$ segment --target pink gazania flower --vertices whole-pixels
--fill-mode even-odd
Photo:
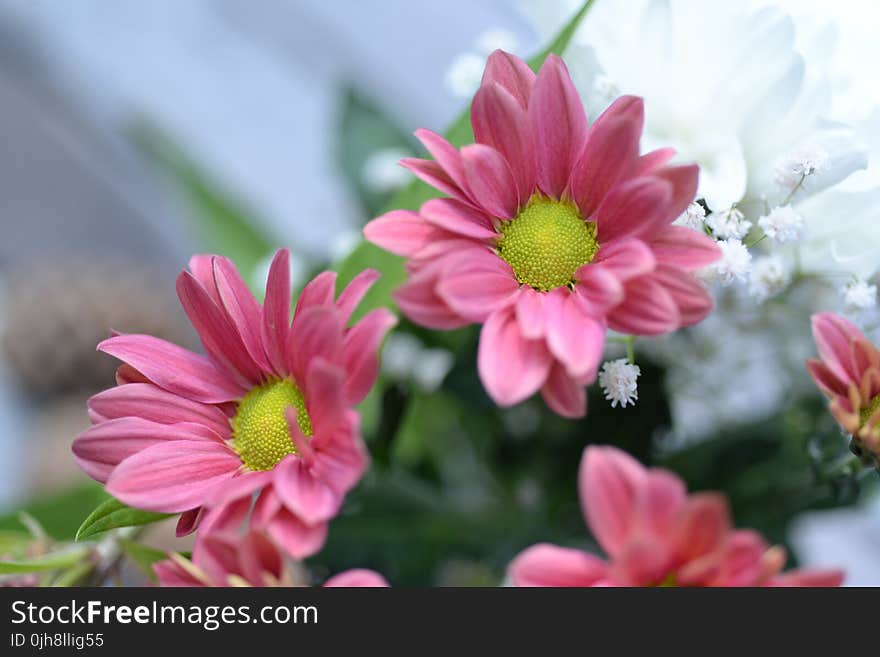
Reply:
[[[221,587],[240,586],[263,587],[289,587],[306,585],[301,576],[289,567],[284,556],[272,541],[262,532],[251,530],[241,535],[223,532],[200,533],[190,560],[177,553],[169,553],[169,558],[153,565],[160,587]],[[389,587],[388,582],[379,573],[364,569],[353,569],[338,574],[325,581],[323,587]]]
[[[147,335],[116,335],[98,345],[98,349],[125,362],[117,371],[117,386],[89,399],[91,426],[74,441],[73,452],[82,470],[105,485],[109,493],[131,507],[166,513],[181,513],[178,535],[247,518],[253,526],[262,528],[294,557],[301,558],[318,551],[325,539],[328,521],[336,515],[346,493],[359,481],[369,459],[359,433],[359,417],[352,409],[370,390],[378,371],[377,347],[396,320],[387,309],[375,309],[349,328],[351,314],[379,274],[371,269],[362,273],[335,299],[335,272],[324,272],[309,283],[299,297],[292,320],[288,250],[279,250],[271,264],[264,305],[258,304],[228,258],[196,255],[177,279],[178,296],[206,351],[206,357]],[[252,514],[250,507],[255,493],[259,496]]]
[[[684,482],[670,472],[660,469],[647,469],[620,449],[606,446],[592,446],[585,450],[579,473],[579,485],[582,509],[593,535],[608,555],[607,561],[583,551],[546,544],[532,546],[516,557],[509,567],[510,578],[516,586],[839,586],[844,576],[840,570],[803,570],[781,573],[786,557],[784,548],[769,546],[756,531],[732,529],[727,501],[718,493],[687,494]]]
[[[840,425],[852,438],[851,449],[861,457],[866,449],[880,469],[880,351],[863,334],[859,329],[846,319],[835,314],[826,312],[812,316],[812,328],[820,359],[810,359],[807,364],[809,372],[819,388],[830,400],[830,411]]]
[[[458,150],[430,130],[415,132],[434,159],[404,159],[401,164],[449,197],[427,201],[418,212],[394,210],[370,222],[363,233],[370,242],[407,259],[408,281],[393,296],[400,308],[412,321],[430,328],[451,329],[475,322],[483,324],[478,353],[479,375],[491,398],[502,407],[518,403],[539,390],[551,408],[563,416],[578,417],[586,414],[585,386],[595,380],[608,327],[627,334],[656,335],[701,321],[714,306],[709,295],[691,273],[720,257],[713,240],[689,228],[669,225],[684,212],[697,193],[698,166],[667,166],[675,151],[663,149],[639,156],[639,144],[645,116],[641,98],[622,96],[589,126],[580,100],[562,59],[550,55],[536,76],[522,60],[498,50],[488,60],[481,86],[472,103],[472,124],[476,143]]]

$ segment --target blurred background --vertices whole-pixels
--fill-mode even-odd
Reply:
[[[55,540],[69,539],[103,494],[70,459],[70,442],[87,424],[85,399],[113,383],[114,360],[93,351],[110,330],[149,333],[197,348],[174,293],[173,280],[193,252],[218,252],[232,257],[257,292],[264,283],[269,257],[278,245],[292,248],[297,283],[343,259],[357,243],[363,223],[379,213],[410,177],[395,161],[418,151],[410,133],[419,126],[441,131],[458,115],[479,81],[485,56],[498,46],[526,57],[545,45],[547,26],[532,4],[501,0],[322,2],[315,0],[188,0],[0,1],[0,389],[0,530],[19,526],[14,510],[25,506]],[[677,442],[664,368],[641,356],[640,401],[634,408],[613,409],[596,394],[587,419],[574,423],[554,417],[536,399],[504,412],[492,406],[474,375],[475,330],[433,334],[405,323],[386,344],[381,382],[361,410],[375,466],[332,525],[328,546],[309,562],[318,575],[357,566],[377,568],[395,584],[496,585],[509,558],[538,539],[589,546],[577,502],[574,473],[586,442],[614,442],[648,463],[663,464],[685,477],[692,489],[721,489],[730,495],[738,525],[755,527],[792,548],[796,561],[847,567],[851,584],[880,584],[880,511],[871,477],[860,482],[827,474],[818,464],[844,444],[818,393],[808,387],[796,399],[741,422],[702,425],[698,435]],[[160,549],[181,548],[170,527],[152,527],[145,541]],[[562,2],[555,15],[563,18],[573,3]]]

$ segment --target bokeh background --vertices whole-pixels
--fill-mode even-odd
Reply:
[[[233,258],[257,291],[263,284],[270,254],[279,246],[289,246],[294,254],[293,277],[300,283],[344,258],[358,241],[360,228],[410,179],[395,160],[419,152],[410,135],[417,126],[441,131],[460,112],[479,78],[485,56],[499,46],[525,57],[539,50],[573,3],[552,3],[552,13],[512,0],[449,0],[444,2],[279,0],[31,1],[1,0],[0,5],[0,510],[0,530],[18,526],[15,510],[24,507],[58,540],[69,539],[103,494],[70,459],[70,442],[86,426],[85,399],[113,382],[114,361],[93,351],[110,330],[152,333],[195,348],[195,338],[174,298],[174,278],[193,252],[220,252]],[[510,410],[495,409],[480,387],[474,369],[476,331],[431,334],[405,323],[386,345],[381,383],[361,408],[374,466],[333,524],[326,549],[308,562],[318,575],[356,566],[376,567],[395,584],[492,585],[501,581],[505,563],[537,539],[590,547],[578,506],[574,479],[582,449],[587,442],[612,442],[684,476],[692,489],[721,489],[730,495],[737,523],[755,527],[790,547],[797,562],[845,566],[850,584],[880,584],[880,513],[874,476],[855,480],[824,468],[844,445],[817,392],[798,388],[780,404],[738,422],[704,423],[681,440],[687,418],[673,417],[665,368],[642,356],[639,401],[635,408],[613,409],[596,393],[587,419],[575,423],[553,416],[535,399]],[[804,16],[819,8],[850,31],[854,43],[864,36],[864,5],[790,2]],[[145,540],[156,548],[187,549],[165,525],[151,528]]]

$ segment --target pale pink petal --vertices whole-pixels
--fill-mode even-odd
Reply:
[[[432,187],[446,194],[463,202],[470,202],[468,194],[458,186],[440,164],[433,160],[412,157],[400,159],[400,165],[412,173],[418,178]]]
[[[657,335],[673,331],[681,325],[681,316],[672,294],[658,281],[649,274],[629,281],[625,287],[625,299],[608,314],[609,327],[619,332],[637,335]]]
[[[422,205],[419,212],[422,218],[430,224],[444,230],[454,234],[478,240],[495,240],[498,236],[488,215],[468,205],[454,199],[430,199]]]
[[[860,383],[859,373],[853,370],[850,344],[855,340],[866,340],[862,332],[846,319],[833,313],[824,312],[813,315],[811,320],[813,335],[821,358],[832,372],[841,380],[856,384]]]
[[[476,142],[485,144],[497,150],[506,160],[513,175],[521,202],[525,202],[531,195],[535,187],[535,162],[534,143],[528,113],[512,94],[497,83],[491,82],[482,85],[474,97],[471,109],[471,121]]]
[[[585,449],[579,472],[579,488],[581,504],[587,522],[593,534],[608,554],[614,557],[625,548],[637,517],[637,509],[640,492],[647,478],[647,471],[643,466],[625,452],[611,446],[590,446]]]
[[[214,274],[217,290],[221,300],[222,308],[226,311],[226,315],[235,327],[251,359],[265,372],[271,371],[265,352],[261,335],[262,309],[235,267],[229,259],[217,256],[214,260]]]
[[[811,376],[822,391],[829,396],[846,396],[848,393],[848,386],[846,382],[837,377],[825,363],[816,359],[810,359],[807,363],[807,367]]]
[[[98,350],[109,354],[125,362],[149,380],[165,390],[199,402],[212,403],[234,401],[244,396],[245,388],[220,371],[209,359],[166,341],[148,335],[118,335],[98,344]]]
[[[478,205],[492,216],[500,218],[512,218],[516,215],[520,202],[519,193],[509,165],[502,155],[495,149],[482,144],[472,144],[462,148],[461,155],[467,180],[473,199]]]
[[[552,53],[545,60],[535,82],[528,108],[535,142],[538,186],[547,194],[559,199],[568,186],[570,174],[583,149],[587,134],[587,122],[582,103],[562,59]]]
[[[672,187],[668,182],[650,177],[629,180],[614,186],[605,196],[595,213],[595,219],[597,223],[597,238],[601,244],[624,238],[654,234],[665,219],[665,208],[670,204],[672,196]]]
[[[638,534],[629,539],[616,554],[610,568],[613,579],[617,580],[628,586],[661,586],[674,564],[673,555],[668,545],[655,537],[645,534]]]
[[[106,420],[131,416],[165,424],[174,424],[180,422],[203,424],[224,438],[230,435],[230,423],[225,414],[216,406],[193,401],[163,389],[151,383],[132,383],[114,387],[95,395],[88,400],[88,410],[93,422],[101,422]]]
[[[714,240],[707,236],[687,227],[671,225],[664,228],[651,239],[650,245],[657,262],[678,267],[689,272],[700,269],[720,259],[721,253]]]
[[[587,382],[580,382],[572,378],[561,363],[555,362],[552,367],[545,383],[541,389],[542,396],[550,408],[560,416],[573,419],[582,417],[586,415],[587,403],[585,386]]]
[[[711,553],[721,547],[732,527],[727,500],[719,493],[698,493],[690,496],[681,512],[674,531],[677,553],[683,561],[690,561]]]
[[[342,363],[343,326],[334,307],[316,306],[307,308],[296,317],[289,335],[287,348],[288,368],[297,382],[301,384],[305,381],[309,363],[315,358],[321,357],[333,364]]]
[[[284,412],[287,423],[289,436],[295,448],[297,456],[307,465],[311,464],[314,460],[315,452],[311,444],[311,437],[304,434],[299,426],[298,419],[298,409],[292,405],[285,408]]]
[[[385,578],[375,571],[364,569],[351,569],[330,577],[323,586],[327,588],[353,588],[357,587],[372,588],[384,588],[390,586]]]
[[[325,543],[328,527],[326,523],[321,523],[314,525],[307,525],[295,515],[282,507],[267,523],[265,528],[272,539],[294,559],[303,559],[317,553]]]
[[[210,441],[179,440],[155,444],[127,458],[115,468],[105,486],[109,493],[127,505],[158,512],[169,513],[183,512],[198,506],[213,493],[216,487],[236,474],[241,466],[241,459],[226,446]]]
[[[689,326],[700,322],[710,313],[714,306],[714,301],[702,283],[692,276],[679,269],[665,265],[659,265],[652,276],[654,280],[662,284],[671,295],[678,309],[681,326]]]
[[[631,279],[649,273],[655,269],[656,261],[651,249],[641,240],[633,238],[628,238],[601,245],[592,264],[601,264],[603,268],[609,271],[623,283]]]
[[[557,288],[548,294],[545,303],[545,322],[547,341],[550,351],[565,367],[569,375],[574,378],[592,380],[597,370],[604,347],[605,326],[603,322],[585,315],[574,295],[566,288]]]
[[[266,294],[262,312],[261,335],[266,354],[276,374],[282,376],[287,374],[286,345],[290,324],[291,298],[290,254],[288,249],[279,249],[275,255],[270,266],[266,288]]]
[[[369,291],[373,284],[378,280],[381,275],[377,270],[369,268],[358,273],[338,296],[336,303],[337,310],[343,325],[347,324],[352,315],[364,297]]]
[[[599,318],[604,317],[606,313],[624,299],[624,288],[619,278],[615,274],[613,269],[605,267],[600,263],[589,263],[578,270],[575,276],[577,283],[574,287],[572,295],[582,312],[592,317]]]
[[[370,242],[396,255],[407,257],[411,257],[427,244],[435,232],[433,227],[415,212],[404,210],[394,210],[370,221],[364,228],[364,236]]]
[[[494,83],[498,84],[514,97],[524,110],[528,107],[532,90],[537,76],[524,61],[512,54],[496,49],[488,58],[482,78],[482,85]]]
[[[308,525],[315,525],[329,520],[335,516],[339,509],[342,500],[335,490],[314,475],[306,464],[294,455],[287,457],[274,468],[273,489],[286,508]]]
[[[465,318],[475,322],[482,322],[492,313],[515,303],[520,290],[520,286],[510,265],[492,253],[487,251],[482,253],[478,262],[468,258],[460,258],[458,266],[450,267],[452,272],[444,276],[438,283],[436,289],[438,294],[454,312]]]
[[[388,309],[378,308],[368,313],[354,326],[346,332],[343,343],[343,363],[348,374],[345,384],[345,393],[350,404],[357,404],[364,399],[375,382],[379,367],[378,357],[379,347],[389,330],[397,324],[397,319]]]
[[[480,378],[490,397],[500,406],[509,406],[522,401],[541,388],[547,377],[553,359],[542,340],[528,340],[522,337],[512,308],[508,308],[491,315],[482,327],[478,351],[478,367]]]
[[[546,294],[535,290],[528,286],[523,286],[517,299],[515,309],[517,321],[524,338],[529,339],[540,339],[544,334],[544,302]]]
[[[468,203],[471,198],[471,191],[468,186],[463,163],[461,153],[443,137],[427,129],[417,129],[414,134],[425,147],[453,184],[459,191],[450,195]]]
[[[520,553],[511,563],[508,569],[513,585],[520,587],[591,587],[607,575],[607,565],[600,559],[583,551],[542,543],[533,546]]]

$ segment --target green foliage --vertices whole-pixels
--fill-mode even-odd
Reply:
[[[38,498],[26,503],[23,508],[24,512],[35,519],[48,535],[57,540],[73,540],[83,517],[87,515],[106,498],[101,485],[94,482],[90,482],[43,497]],[[0,517],[0,530],[20,531],[22,525],[19,512],[12,512]]]
[[[85,540],[108,530],[150,524],[171,517],[166,514],[145,511],[129,507],[112,497],[109,497],[89,514],[77,531],[75,537],[77,541]]]
[[[30,559],[20,560],[0,561],[0,574],[15,574],[30,573],[59,570],[80,564],[90,551],[85,547],[67,547],[57,552]]]

